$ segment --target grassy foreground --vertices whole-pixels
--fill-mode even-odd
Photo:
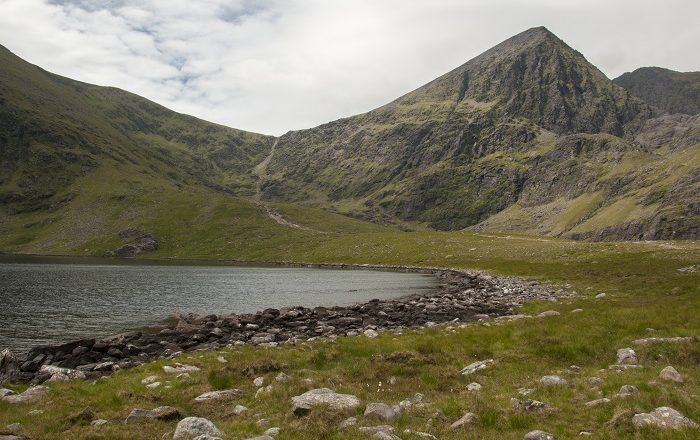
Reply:
[[[563,438],[577,438],[580,431],[591,431],[596,439],[698,439],[699,430],[665,431],[654,429],[635,430],[629,419],[636,412],[645,412],[667,405],[700,422],[700,346],[697,342],[633,347],[632,340],[643,337],[700,335],[700,273],[684,273],[677,269],[700,263],[700,244],[694,242],[652,243],[590,243],[528,237],[465,233],[399,232],[318,233],[299,231],[269,246],[239,248],[222,246],[221,251],[186,249],[189,256],[262,259],[452,267],[480,269],[504,274],[525,276],[567,286],[580,294],[567,302],[525,305],[523,314],[557,309],[561,316],[527,319],[501,324],[475,324],[382,334],[377,340],[359,337],[266,349],[247,347],[183,355],[177,360],[203,368],[185,381],[166,376],[160,368],[173,361],[161,361],[119,373],[95,383],[75,382],[50,385],[50,394],[37,404],[13,406],[0,401],[0,428],[19,421],[30,439],[158,439],[171,437],[177,422],[122,423],[132,409],[171,405],[185,414],[210,418],[231,440],[259,436],[267,427],[280,426],[279,439],[341,439],[372,438],[353,429],[339,431],[338,424],[350,415],[359,417],[359,427],[384,423],[363,418],[364,404],[380,401],[395,404],[419,392],[425,395],[425,407],[409,410],[393,425],[402,439],[419,438],[402,430],[426,431],[441,439],[521,439],[529,430],[542,429]],[[357,395],[364,403],[357,413],[339,413],[318,409],[302,419],[291,414],[290,397],[319,386]],[[536,389],[526,397],[543,401],[560,409],[549,415],[519,413],[509,406],[521,387]],[[617,372],[602,369],[615,362],[615,349],[631,346],[636,349],[642,369]],[[205,391],[236,387],[247,391],[240,399],[197,404],[193,398]],[[585,407],[584,402],[614,395],[624,383],[638,386],[640,393],[595,407]],[[70,422],[68,416],[87,408],[110,423],[101,427],[88,426],[86,422]],[[459,370],[471,362],[493,357],[494,367],[463,377]],[[664,366],[673,365],[686,379],[682,385],[657,379]],[[559,374],[570,382],[568,387],[544,387],[537,380],[546,374]],[[478,415],[476,422],[455,431],[449,425],[469,411]],[[264,375],[273,392],[256,397],[253,377]],[[140,380],[155,373],[165,385],[150,391]],[[604,380],[599,392],[588,387],[587,378],[596,375]],[[236,403],[251,408],[241,416],[230,415]],[[285,384],[273,383],[278,370],[292,378]],[[476,381],[484,387],[481,391],[467,391],[466,384]],[[263,417],[271,422],[263,428],[255,424]],[[567,370],[573,364],[582,368],[578,374]],[[602,300],[593,297],[602,291],[608,295]],[[167,246],[157,256],[169,257]],[[582,313],[569,313],[574,308],[583,308]],[[216,357],[223,356],[228,363],[220,363]],[[284,213],[294,220],[294,211]]]

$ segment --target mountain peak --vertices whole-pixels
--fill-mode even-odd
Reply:
[[[528,29],[511,37],[474,58],[461,66],[402,98],[398,102],[410,103],[423,100],[444,101],[489,103],[489,107],[509,117],[520,117],[528,119],[543,127],[558,133],[586,132],[591,133],[603,131],[621,136],[625,131],[625,125],[649,114],[648,108],[640,101],[631,97],[621,88],[616,86],[598,69],[587,61],[584,56],[572,48],[545,27],[541,26]]]

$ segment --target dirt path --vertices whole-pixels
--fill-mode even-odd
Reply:
[[[269,217],[279,224],[285,226],[292,228],[320,233],[324,233],[324,232],[293,223],[285,218],[277,211],[262,200],[262,186],[265,179],[267,179],[267,167],[275,152],[279,139],[278,137],[273,144],[270,152],[263,161],[262,161],[253,168],[253,174],[257,176],[256,191],[254,198],[256,205],[262,209],[266,214]]]

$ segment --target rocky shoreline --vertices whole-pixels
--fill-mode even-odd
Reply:
[[[24,382],[38,384],[48,381],[97,378],[120,369],[137,366],[159,358],[169,358],[183,352],[218,349],[231,345],[249,344],[267,346],[296,343],[312,339],[362,335],[373,338],[381,331],[415,327],[429,327],[440,323],[486,319],[514,314],[514,309],[526,301],[537,300],[555,301],[572,293],[520,278],[493,276],[482,273],[437,269],[421,269],[405,267],[334,265],[287,265],[292,266],[317,267],[340,269],[365,269],[419,272],[436,276],[440,282],[439,288],[424,292],[387,300],[377,300],[346,306],[308,308],[302,306],[263,310],[253,314],[205,315],[188,314],[178,315],[172,324],[156,333],[134,331],[100,339],[82,339],[55,346],[42,346],[31,349],[25,356],[18,356],[6,349],[0,356],[0,383]]]

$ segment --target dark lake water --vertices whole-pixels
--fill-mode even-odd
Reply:
[[[20,352],[37,345],[59,343],[83,337],[105,336],[157,324],[179,312],[214,313],[218,314],[252,312],[271,307],[277,308],[296,305],[313,306],[345,305],[377,298],[383,299],[405,295],[436,286],[436,279],[428,275],[367,270],[340,270],[272,267],[185,265],[161,265],[105,260],[27,258],[21,259],[2,257],[0,261],[0,349],[7,347]]]

